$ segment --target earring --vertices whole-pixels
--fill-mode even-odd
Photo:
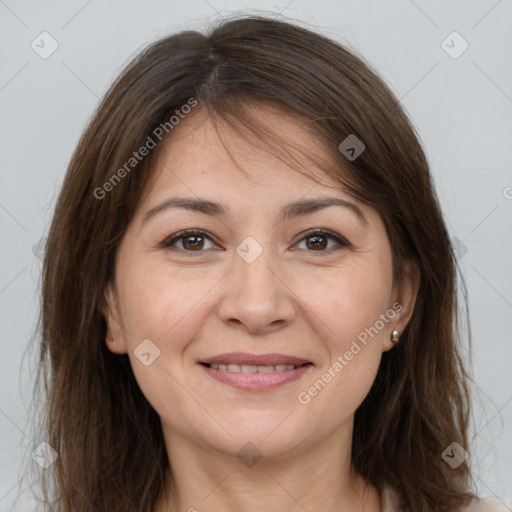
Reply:
[[[399,341],[400,337],[398,330],[394,329],[392,332],[391,337],[391,341],[395,344]]]
[[[113,337],[109,339],[110,343],[115,343],[115,339]]]

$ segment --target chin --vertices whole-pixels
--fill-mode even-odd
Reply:
[[[272,414],[272,420],[261,420],[257,423],[250,418],[227,427],[232,437],[227,434],[204,440],[213,448],[229,456],[235,456],[240,459],[253,456],[260,457],[282,457],[293,452],[311,440],[311,435],[302,428],[290,424],[286,425],[286,414],[281,413],[276,422]]]
[[[266,434],[259,435],[259,433],[253,435],[249,434],[240,436],[233,439],[227,440],[219,446],[219,445],[211,447],[217,450],[227,456],[239,458],[240,462],[248,467],[252,467],[257,462],[264,458],[267,460],[271,458],[273,459],[285,457],[293,452],[297,447],[298,443],[294,440],[288,438],[285,444],[281,438],[271,439],[266,437]]]

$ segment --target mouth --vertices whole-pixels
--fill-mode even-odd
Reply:
[[[311,367],[316,366],[311,362],[300,358],[278,354],[256,355],[237,353],[218,355],[199,362],[209,376],[216,380],[242,390],[257,391],[270,390],[298,379],[308,371]]]

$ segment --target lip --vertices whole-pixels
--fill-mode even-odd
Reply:
[[[209,376],[218,381],[231,386],[242,390],[257,391],[271,390],[296,380],[303,376],[314,365],[308,364],[291,370],[275,371],[267,373],[263,373],[257,372],[251,373],[233,372],[225,370],[217,370],[199,363],[199,365]]]
[[[264,366],[271,365],[288,365],[301,366],[312,362],[297,357],[280,354],[265,354],[259,355],[244,353],[226,353],[199,361],[199,363],[206,364],[231,364]]]

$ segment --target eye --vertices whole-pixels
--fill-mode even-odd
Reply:
[[[167,249],[184,251],[188,253],[199,253],[216,246],[203,230],[183,230],[171,236],[162,242],[161,246]],[[333,248],[336,250],[351,245],[341,237],[329,231],[319,229],[308,231],[298,244],[305,242],[305,247],[308,252],[330,252]],[[335,242],[334,246],[328,247],[329,240]],[[340,247],[335,248],[336,244]],[[209,247],[208,242],[211,244]]]
[[[306,233],[299,243],[299,244],[305,241],[306,250],[311,249],[307,252],[329,252],[333,247],[328,247],[328,240],[334,241],[339,247],[338,248],[348,247],[349,243],[341,237],[329,231],[323,230],[313,230]]]
[[[207,240],[214,245],[210,238],[201,230],[186,230],[177,233],[165,240],[162,244],[163,248],[174,249],[177,241],[178,243],[178,249],[188,252],[202,252],[202,249],[208,249],[212,247],[205,247],[205,241]]]

